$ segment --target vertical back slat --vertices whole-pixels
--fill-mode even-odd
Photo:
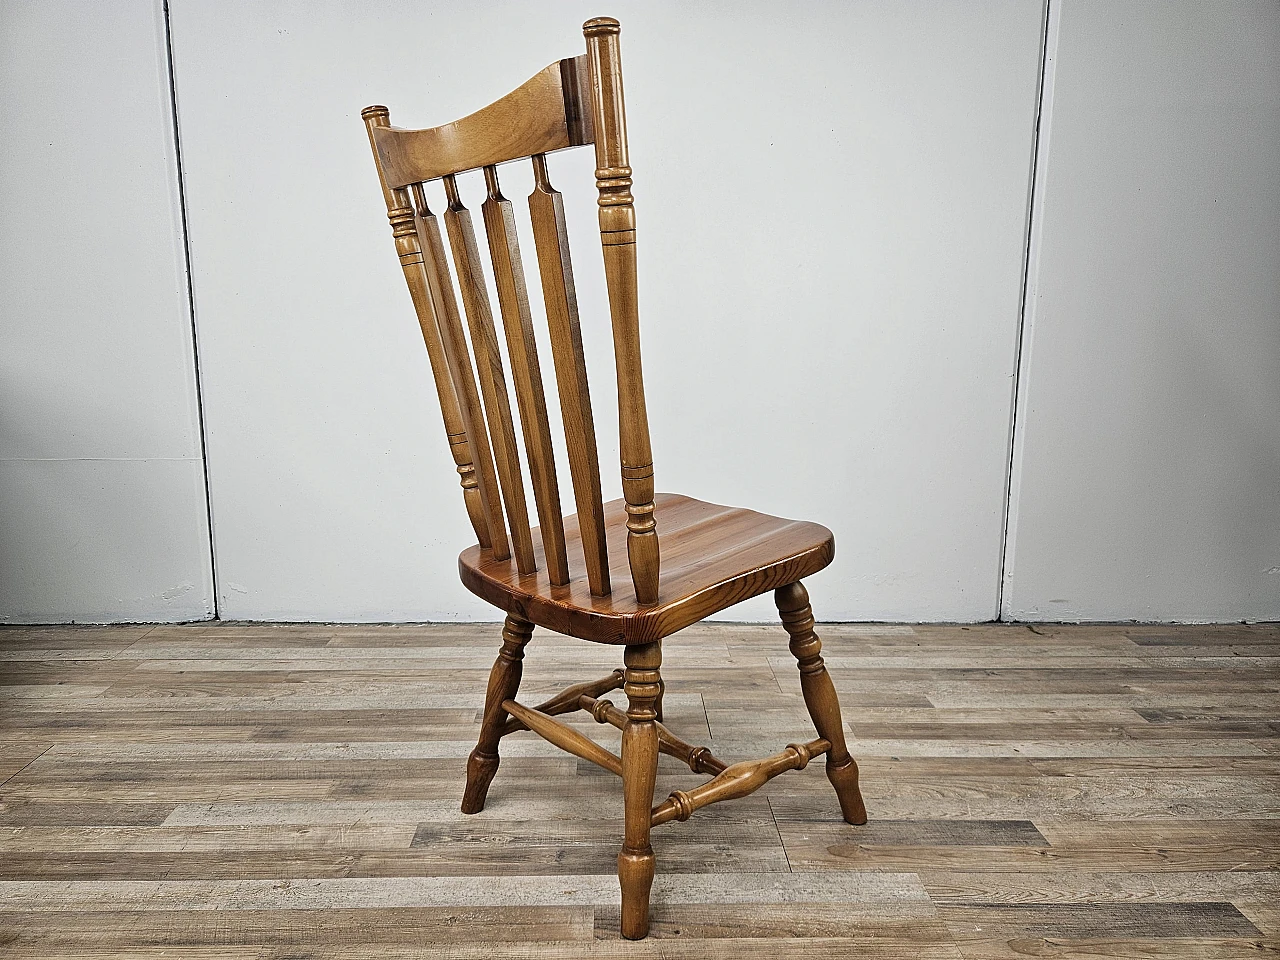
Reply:
[[[428,353],[451,450],[461,481],[467,511],[481,546],[492,547],[492,542],[476,469],[472,461],[471,449],[440,333],[437,315],[441,308],[439,298],[434,295],[427,273],[430,269],[424,259],[422,264],[423,276],[411,281],[411,290],[425,281],[425,288],[430,294],[429,301],[432,308],[429,317],[418,310],[420,326]],[[420,221],[415,216],[415,231],[418,237],[420,251],[425,248]],[[425,207],[420,185],[414,188],[416,206],[420,209]]]
[[[416,224],[425,259],[424,272],[433,300],[437,304],[436,315],[442,345],[461,410],[465,418],[467,434],[475,455],[481,502],[489,529],[494,557],[501,560],[510,557],[511,551],[504,524],[497,475],[467,345],[451,283],[438,221],[427,205],[425,195],[419,184],[415,192],[418,205]]]
[[[629,564],[637,602],[647,605],[658,601],[660,570],[659,544],[654,513],[654,478],[641,363],[637,293],[635,216],[626,132],[618,22],[611,18],[596,18],[584,24],[590,67],[600,230],[612,321],[618,391],[622,488],[626,502]]]
[[[438,321],[438,300],[433,295],[423,254],[423,244],[407,191],[388,188],[376,147],[374,157],[402,267],[426,345],[450,447],[459,475],[469,518],[481,546],[493,547],[493,540],[485,495],[487,488],[473,462],[473,448],[469,440],[469,419],[466,409],[459,403],[450,366],[442,341]],[[373,128],[389,126],[389,115],[386,107],[377,106],[361,111],[373,146]]]
[[[529,204],[550,335],[578,518],[591,593],[602,596],[610,592],[609,570],[597,447],[576,298],[561,194],[549,184],[545,155],[534,156],[535,185]]]
[[[516,439],[501,357],[470,211],[462,204],[453,175],[443,178],[449,202],[444,216],[471,337],[491,437],[518,570],[523,574],[535,572],[536,566]]]
[[[543,383],[511,202],[502,196],[495,166],[484,167],[488,195],[482,206],[482,210],[511,366],[513,383],[520,415],[549,580],[553,585],[566,585],[569,578],[561,504]]]

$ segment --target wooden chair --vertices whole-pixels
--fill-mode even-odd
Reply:
[[[584,24],[587,54],[553,63],[518,89],[484,109],[444,126],[415,130],[392,128],[386,106],[363,110],[399,258],[423,334],[468,514],[478,541],[458,558],[464,586],[506,613],[502,646],[489,680],[479,741],[468,761],[462,812],[479,813],[499,764],[499,742],[506,734],[525,729],[622,777],[625,823],[618,869],[622,893],[622,935],[634,939],[647,935],[649,893],[655,867],[650,828],[689,816],[707,804],[747,795],[783,771],[802,768],[821,753],[847,823],[867,821],[855,763],[847,751],[835,689],[824,665],[803,579],[834,559],[834,537],[825,527],[655,492],[641,365],[637,302],[636,230],[625,122],[618,21],[599,17]],[[771,589],[799,667],[804,700],[820,737],[764,759],[728,765],[670,733],[662,723],[661,640],[709,615]],[[602,504],[598,456],[561,195],[549,182],[547,153],[594,144],[601,238],[616,358],[623,500]],[[543,383],[511,202],[499,191],[498,164],[530,158],[536,180],[529,204],[577,513],[563,518]],[[584,640],[622,645],[625,667],[596,682],[580,683],[533,709],[516,701],[524,651],[535,625]],[[471,214],[459,198],[455,174],[483,168],[488,194],[482,209],[539,527],[531,528],[510,401]],[[657,753],[676,756],[712,779],[653,806]],[[622,730],[621,758],[554,718],[579,709]],[[442,212],[471,341],[469,353],[437,216],[428,207],[422,184],[442,178],[449,206]],[[630,701],[625,714],[602,695],[621,687]]]

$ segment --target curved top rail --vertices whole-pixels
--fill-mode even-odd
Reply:
[[[457,121],[433,128],[412,130],[393,127],[374,127],[371,132],[389,188],[397,188],[495,164],[570,147],[594,143],[594,132],[587,91],[588,67],[585,55],[555,62],[503,98]]]

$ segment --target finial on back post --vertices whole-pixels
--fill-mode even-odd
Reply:
[[[583,25],[583,31],[585,36],[589,37],[620,33],[620,22],[612,17],[597,17],[586,21]]]

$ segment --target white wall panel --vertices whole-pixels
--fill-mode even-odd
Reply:
[[[175,622],[211,617],[211,589],[203,470],[199,459],[72,459],[64,460],[30,459],[0,460],[0,487],[4,502],[0,514],[0,582],[3,586],[4,619],[11,622]]]
[[[609,10],[621,19],[639,223],[642,320],[658,488],[826,523],[837,533],[838,559],[814,584],[819,615],[834,618],[987,619],[995,615],[1013,366],[1042,15],[1037,3],[620,4]],[[368,103],[388,103],[395,123],[419,127],[447,121],[507,92],[551,60],[581,50],[580,22],[600,12],[598,4],[272,3],[178,0],[173,22],[223,614],[230,617],[376,620],[494,616],[458,584],[454,557],[471,539],[438,417],[427,364],[385,222],[358,111]],[[553,158],[553,181],[573,198],[569,212],[608,493],[617,494],[615,405],[588,151]],[[521,212],[530,178],[512,170],[503,184]],[[729,612],[730,617],[774,617],[768,597]],[[473,209],[483,197],[473,178],[462,186]]]
[[[1029,1],[979,4],[622,5],[640,237],[642,316],[659,487],[830,524],[840,544],[836,564],[814,584],[822,617],[980,620],[995,614],[1009,411],[1042,9]],[[1023,619],[1248,619],[1280,617],[1280,429],[1280,15],[1273,3],[1164,4],[1059,1],[1044,122],[1002,614]],[[470,537],[438,420],[428,369],[393,255],[357,113],[366,102],[388,102],[399,124],[437,124],[511,89],[549,59],[577,51],[588,4],[252,3],[178,0],[173,19],[208,408],[224,616],[304,619],[407,619],[493,616],[457,584],[453,557]],[[0,209],[0,620],[187,619],[212,613],[210,555],[161,6],[60,2],[2,7]],[[567,192],[608,496],[617,496],[611,350],[594,220],[590,151],[554,157],[553,178]],[[523,212],[528,172],[504,167],[503,186]],[[766,597],[726,615],[772,618]],[[474,209],[482,197],[474,176],[462,188]]]
[[[1171,3],[1062,0],[1048,142],[1042,152],[1044,187],[1036,212],[1040,237],[1024,348],[1014,499],[1004,599],[1004,615],[1021,619],[1227,620],[1280,618],[1280,7],[1271,2]]]
[[[212,615],[212,576],[162,8],[150,0],[102,3],[62,2],[5,3],[0,14],[0,120],[5,145],[0,156],[0,544],[0,621],[183,620]]]

